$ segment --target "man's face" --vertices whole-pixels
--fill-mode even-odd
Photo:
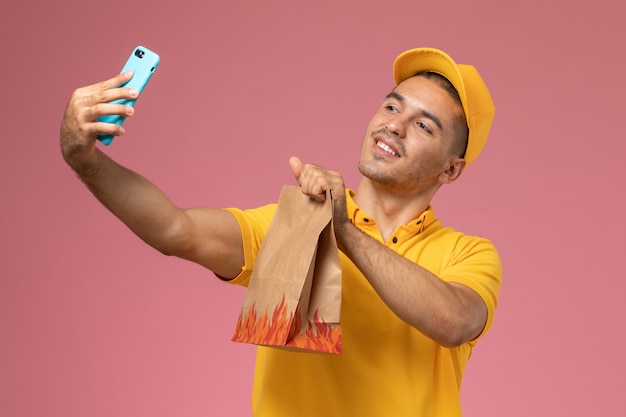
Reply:
[[[359,164],[359,169],[364,176],[379,184],[408,193],[420,192],[426,189],[439,186],[440,176],[459,156],[451,155],[450,150],[455,140],[456,124],[463,113],[461,106],[442,88],[431,80],[417,76],[403,81],[388,95],[370,122],[363,142]]]

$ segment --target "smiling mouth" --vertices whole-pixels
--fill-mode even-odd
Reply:
[[[384,143],[376,139],[375,144],[378,148],[391,155],[397,157],[399,157],[399,155],[390,147]]]

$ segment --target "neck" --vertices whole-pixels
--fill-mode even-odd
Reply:
[[[367,178],[363,177],[360,182],[355,194],[354,199],[357,205],[375,220],[383,238],[385,240],[401,225],[407,224],[411,221],[416,218],[427,209],[436,191],[436,189],[410,193],[403,191],[396,191],[387,189],[378,185]]]

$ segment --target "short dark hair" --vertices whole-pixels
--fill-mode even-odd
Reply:
[[[465,154],[467,147],[469,131],[465,117],[465,109],[464,109],[458,92],[451,82],[441,74],[429,71],[424,71],[414,74],[417,76],[425,78],[433,81],[447,92],[459,105],[462,111],[463,119],[459,118],[456,129],[457,133],[457,139],[453,144],[451,148],[451,152],[463,158]]]

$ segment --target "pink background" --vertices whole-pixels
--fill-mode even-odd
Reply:
[[[286,161],[292,155],[341,171],[350,187],[357,184],[356,160],[365,126],[385,94],[392,88],[391,62],[400,51],[417,46],[442,47],[459,61],[476,64],[489,84],[498,109],[489,144],[460,181],[441,192],[434,205],[442,221],[468,233],[493,239],[503,257],[505,276],[494,327],[476,348],[464,379],[463,402],[466,416],[623,416],[625,291],[623,267],[625,226],[623,202],[626,146],[624,134],[624,16],[618,0],[579,2],[534,0],[512,3],[499,0],[418,2],[317,1],[249,1],[103,2],[3,2],[0,14],[3,146],[0,155],[0,231],[0,416],[152,416],[249,416],[254,347],[230,342],[244,290],[222,284],[202,267],[163,256],[143,244],[94,200],[61,159],[58,144],[59,121],[73,89],[115,75],[134,46],[141,43],[161,53],[162,63],[127,126],[128,135],[105,150],[117,160],[152,179],[181,206],[256,206],[276,199],[282,185],[293,183]]]

